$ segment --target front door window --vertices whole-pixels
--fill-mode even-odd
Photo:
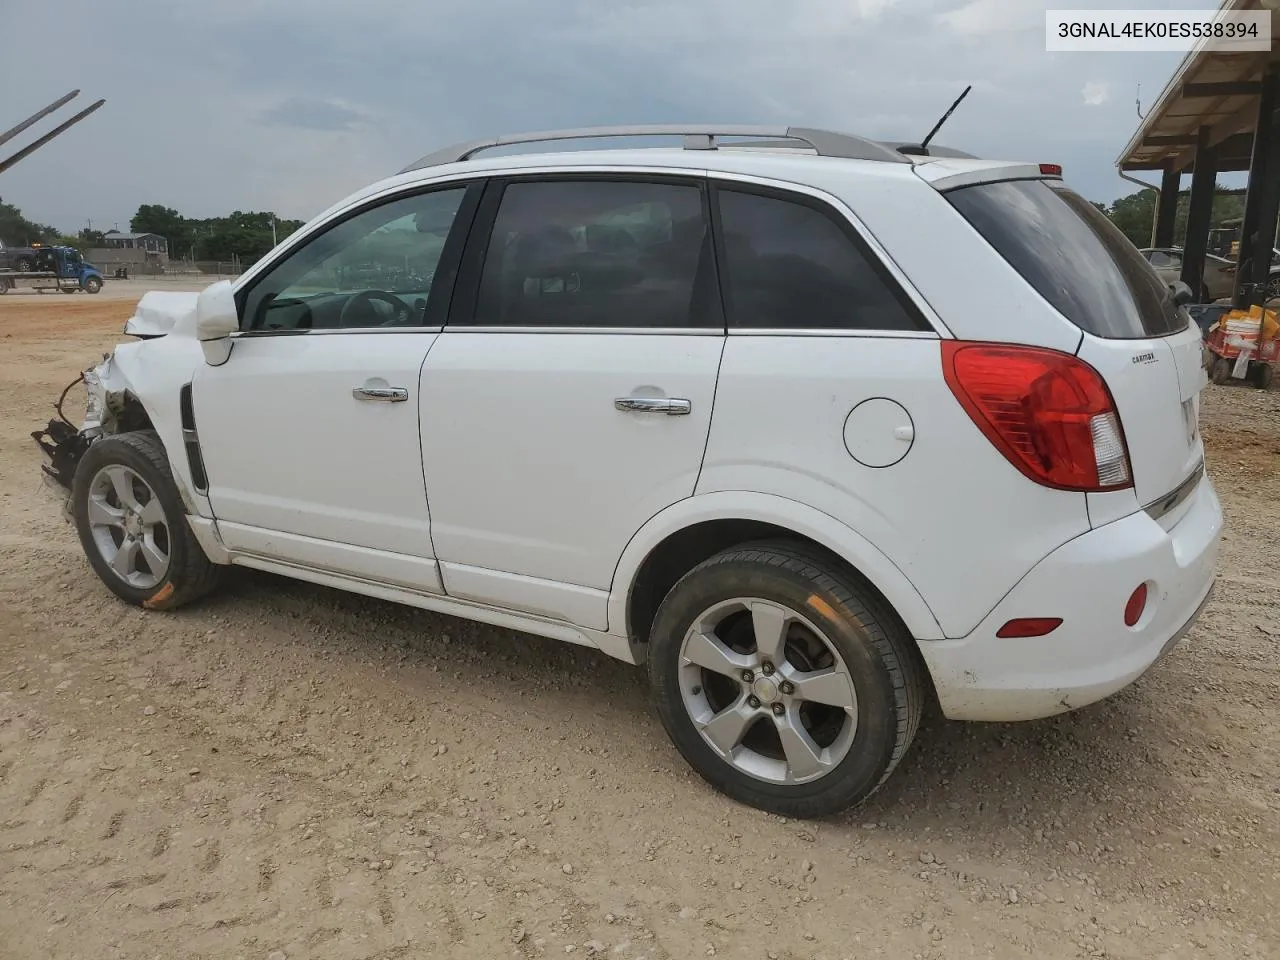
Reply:
[[[242,328],[252,331],[288,331],[302,329],[363,329],[375,327],[418,327],[425,326],[434,280],[449,233],[466,192],[462,186],[399,198],[362,212],[321,233],[258,279],[244,298]]]

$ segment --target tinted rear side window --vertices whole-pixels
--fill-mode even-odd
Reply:
[[[1095,336],[1113,339],[1136,339],[1173,334],[1184,330],[1189,322],[1186,312],[1177,307],[1171,291],[1140,252],[1102,212],[1058,181],[1024,180],[989,183],[955,189],[945,194],[951,203],[1039,293],[1074,324]]]
[[[724,248],[724,265],[731,326],[736,328],[815,329],[902,331],[928,329],[868,250],[864,251],[828,212],[808,203],[720,187],[717,191]]]
[[[482,271],[474,323],[486,325],[545,327],[722,327],[722,320],[714,296],[710,238],[700,187],[686,184],[624,180],[591,179],[513,182],[503,191]]]

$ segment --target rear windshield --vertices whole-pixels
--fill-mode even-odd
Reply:
[[[1057,180],[1017,180],[960,187],[945,194],[951,203],[986,240],[1048,301],[1078,327],[1100,338],[1135,339],[1168,335],[1184,330],[1190,322],[1187,313],[1176,305],[1171,290],[1123,233],[1097,208]]]

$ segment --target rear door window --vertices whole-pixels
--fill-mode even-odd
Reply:
[[[1045,299],[1079,328],[1096,336],[1111,339],[1138,339],[1181,333],[1189,323],[1189,315],[1177,306],[1167,282],[1159,276],[1144,256],[1101,211],[1059,181],[1019,180],[980,184],[957,188],[945,194],[953,206]]]
[[[701,186],[693,182],[597,178],[512,181],[502,191],[479,280],[477,303],[473,319],[463,311],[451,322],[487,326],[546,328],[722,328],[723,322],[715,294],[711,243]]]

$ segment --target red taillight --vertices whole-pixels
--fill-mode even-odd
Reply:
[[[1063,171],[1061,165],[1057,164],[1041,163],[1039,167],[1040,174],[1046,176],[1055,176],[1060,177]]]
[[[1133,627],[1140,619],[1145,609],[1148,595],[1147,584],[1143,583],[1136,588],[1127,602],[1124,613],[1124,621],[1126,626]]]
[[[997,638],[1028,638],[1044,636],[1050,633],[1063,623],[1062,618],[1021,618],[1008,621],[997,631]]]
[[[1093,492],[1127,488],[1132,482],[1128,453],[1118,414],[1107,386],[1096,370],[1075,356],[1041,348],[1013,345],[944,340],[942,344],[943,374],[950,389],[978,427],[1017,469],[1034,481],[1058,489]]]

